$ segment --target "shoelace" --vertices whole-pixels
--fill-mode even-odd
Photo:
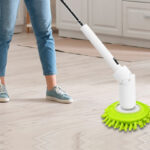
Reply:
[[[0,84],[0,94],[5,93],[6,93],[6,89],[4,85]]]
[[[56,92],[62,95],[66,94],[67,93],[60,88],[61,87],[56,87]]]

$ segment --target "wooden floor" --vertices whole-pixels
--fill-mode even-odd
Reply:
[[[150,125],[143,129],[130,133],[119,132],[112,129],[108,129],[101,121],[100,116],[106,107],[118,99],[118,85],[112,76],[112,72],[103,59],[93,57],[57,52],[57,61],[58,73],[57,77],[59,85],[65,89],[76,101],[72,104],[61,104],[49,101],[45,99],[45,93],[46,87],[41,68],[38,53],[36,48],[25,47],[17,46],[22,42],[26,40],[33,40],[33,34],[23,34],[19,35],[15,35],[9,52],[7,72],[7,88],[12,101],[6,104],[2,103],[0,105],[0,150],[150,150]],[[150,105],[150,60],[145,61],[131,62],[119,62],[126,65],[137,75],[137,100],[139,100]]]

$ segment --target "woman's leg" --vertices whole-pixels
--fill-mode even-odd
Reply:
[[[36,38],[41,62],[42,63],[43,73],[45,76],[48,90],[52,89],[55,85],[56,87],[56,58],[55,49],[55,45],[52,33],[51,24],[51,20],[52,20],[51,16],[50,1],[51,0],[25,0],[26,5],[30,15],[31,21]]]
[[[55,45],[52,33],[51,24],[51,17],[50,0],[25,0],[30,16],[34,32],[36,36],[39,53],[43,69],[43,74],[45,75],[47,86],[48,91],[47,89],[46,95],[48,99],[63,103],[71,103],[74,101],[73,100],[68,94],[63,91],[60,87],[56,86],[56,62]]]
[[[6,67],[7,61],[7,55],[9,47],[10,42],[12,38],[13,33],[16,20],[17,13],[19,2],[21,0],[3,0],[1,1],[0,2],[0,79],[3,85],[4,84],[5,84],[4,78],[5,74]]]
[[[47,87],[48,90],[50,90],[55,86],[57,85],[56,80],[56,75],[48,75],[46,76],[45,76]]]
[[[9,96],[6,89],[5,84],[5,79],[4,81],[6,67],[7,61],[7,56],[10,42],[12,38],[13,33],[16,20],[17,13],[19,2],[19,0],[0,0],[0,82],[0,102],[8,102],[9,100]]]

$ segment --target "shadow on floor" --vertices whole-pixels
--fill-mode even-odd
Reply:
[[[33,103],[56,103],[56,102],[48,100],[45,98],[22,98],[24,99],[20,98],[14,98],[9,101],[11,102],[24,103],[30,103],[28,102]]]

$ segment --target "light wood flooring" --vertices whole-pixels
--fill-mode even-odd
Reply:
[[[36,48],[18,46],[21,42],[33,40],[33,34],[19,34],[15,35],[9,51],[7,71],[6,82],[7,80],[7,87],[11,100],[9,103],[0,103],[0,150],[150,150],[150,125],[143,129],[130,133],[119,132],[112,129],[108,129],[102,122],[100,117],[106,107],[118,99],[118,85],[112,76],[112,72],[103,59],[99,58],[65,53],[57,52],[57,61],[58,73],[57,77],[59,85],[69,93],[76,101],[72,104],[62,104],[46,100],[45,95],[46,87],[44,78],[42,74],[41,65],[39,59],[38,53]],[[150,105],[150,60],[144,60],[146,61],[130,62],[120,62],[120,63],[128,66],[137,76],[137,100],[141,101]]]

